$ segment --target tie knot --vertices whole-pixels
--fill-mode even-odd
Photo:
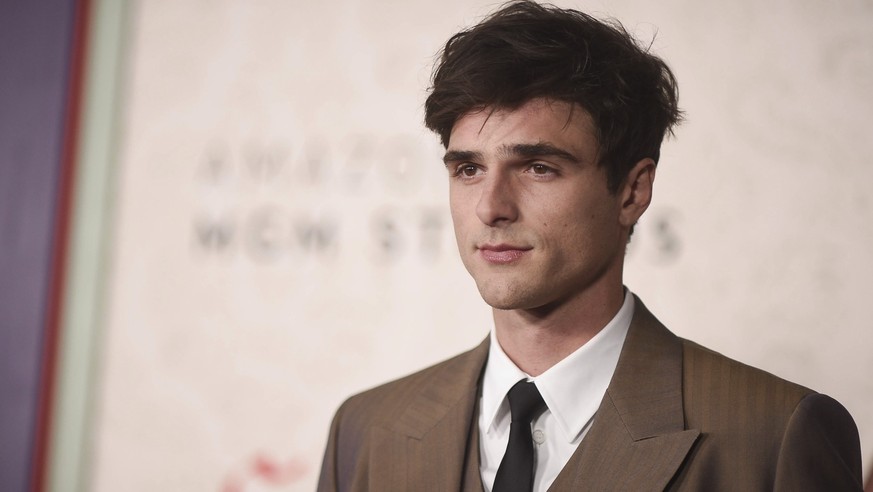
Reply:
[[[525,421],[529,423],[540,411],[544,409],[546,405],[534,383],[524,380],[520,380],[508,391],[508,397],[510,406],[511,416],[513,422]]]

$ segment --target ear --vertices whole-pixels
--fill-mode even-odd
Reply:
[[[621,200],[620,219],[620,224],[630,229],[638,221],[651,203],[656,166],[654,160],[650,158],[645,158],[636,163],[628,174],[626,179],[619,190]]]

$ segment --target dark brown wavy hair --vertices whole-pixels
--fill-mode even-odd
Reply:
[[[432,76],[432,86],[425,104],[425,125],[440,136],[443,145],[447,146],[452,128],[459,118],[470,111],[480,109],[516,109],[533,98],[547,98],[577,104],[589,113],[593,121],[599,146],[599,165],[606,167],[609,190],[615,193],[634,164],[647,156],[658,162],[662,140],[683,117],[678,105],[678,88],[674,76],[665,63],[633,38],[617,20],[602,21],[581,12],[528,1],[513,1],[505,5],[478,24],[451,37],[440,54]]]

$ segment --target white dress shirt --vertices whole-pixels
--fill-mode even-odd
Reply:
[[[511,417],[506,396],[510,388],[520,379],[534,381],[548,408],[531,424],[536,458],[533,492],[545,492],[569,460],[586,434],[613,375],[634,311],[633,295],[627,290],[623,304],[613,319],[591,340],[537,377],[531,377],[519,369],[502,350],[492,329],[490,349],[483,378],[479,418],[480,446],[480,472],[485,492],[491,491],[499,465],[505,452],[508,441]]]

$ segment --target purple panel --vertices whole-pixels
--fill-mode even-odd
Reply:
[[[0,4],[0,437],[0,491],[27,491],[37,412],[41,342],[48,302],[55,200],[61,160],[67,68],[71,52],[74,5],[73,0],[3,0]]]

